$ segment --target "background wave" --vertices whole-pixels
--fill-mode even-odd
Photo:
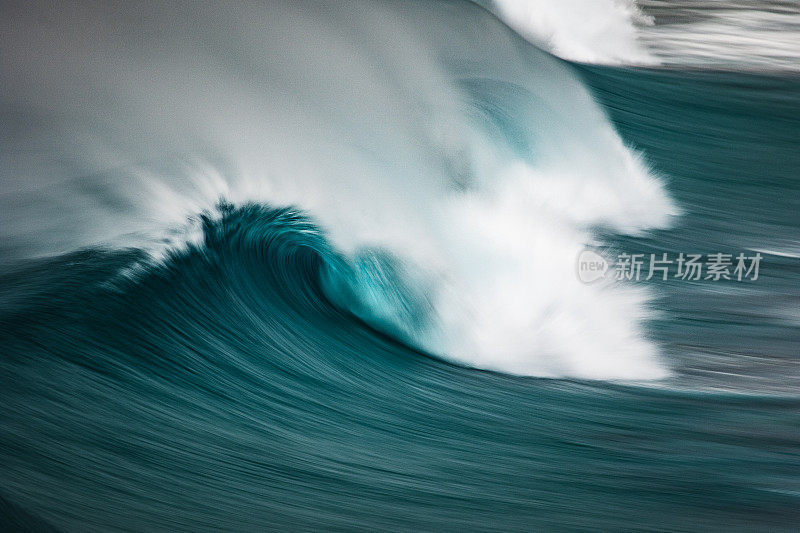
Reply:
[[[800,7],[797,3],[780,0],[717,1],[695,0],[565,0],[556,3],[543,0],[478,0],[480,4],[496,12],[525,37],[564,58],[585,63],[671,66],[736,70],[797,71],[800,63]]]
[[[544,0],[497,0],[483,3],[488,7],[493,8],[510,26],[532,41],[550,50],[558,56],[580,62],[610,64],[658,64],[659,60],[639,39],[644,27],[653,25],[653,18],[646,15],[639,9],[635,0],[567,0],[556,2]]]

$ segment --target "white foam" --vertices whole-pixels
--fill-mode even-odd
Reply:
[[[649,317],[647,293],[612,283],[582,284],[576,276],[575,260],[592,236],[569,215],[547,204],[551,174],[526,168],[513,170],[514,176],[498,190],[485,195],[471,195],[451,202],[446,212],[452,232],[446,242],[447,253],[456,259],[448,271],[449,291],[441,291],[436,306],[444,335],[431,341],[437,352],[451,354],[475,366],[526,375],[549,376],[571,376],[592,379],[654,379],[664,377],[668,371],[659,363],[656,349],[643,335],[640,322]],[[586,196],[576,199],[574,209],[584,208],[606,218],[604,196]],[[555,192],[560,200],[560,183]]]

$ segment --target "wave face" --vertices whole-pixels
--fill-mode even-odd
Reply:
[[[346,272],[331,273],[328,297],[367,322],[423,350],[476,367],[527,375],[640,380],[667,375],[640,324],[648,316],[645,293],[616,285],[582,285],[574,275],[575,258],[599,226],[631,234],[666,225],[677,210],[641,157],[625,146],[569,66],[522,42],[478,6],[377,6],[367,11],[339,2],[302,11],[277,3],[266,10],[274,24],[267,30],[251,22],[264,16],[255,5],[234,12],[210,7],[194,12],[146,13],[136,24],[127,23],[127,7],[94,10],[45,8],[39,14],[27,9],[5,27],[11,41],[5,115],[21,128],[35,122],[32,113],[49,116],[46,128],[32,128],[24,142],[45,148],[10,162],[12,175],[36,209],[5,199],[3,227],[8,244],[46,254],[89,245],[154,247],[154,241],[169,247],[197,237],[185,223],[219,201],[298,207],[314,218],[346,260]],[[378,20],[398,28],[398,42],[389,47],[370,33]],[[144,32],[153,35],[141,49],[130,45]],[[63,49],[83,49],[80,59],[64,55]],[[60,21],[49,26],[37,24],[42,17]],[[49,146],[70,148],[68,155],[52,151]],[[92,43],[78,42],[86,34],[97,35]],[[49,69],[53,61],[63,65],[63,71]],[[196,42],[196,31],[212,42]],[[49,173],[53,158],[61,169]]]

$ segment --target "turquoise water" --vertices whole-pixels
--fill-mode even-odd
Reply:
[[[352,124],[339,136],[362,146],[386,182],[397,165],[411,175],[387,196],[403,198],[403,186],[419,191],[413,175],[434,176],[434,167],[452,178],[447,195],[480,189],[482,167],[454,169],[469,146],[492,146],[505,158],[558,160],[551,147],[598,155],[598,166],[617,164],[605,150],[605,116],[627,146],[641,151],[680,213],[669,224],[629,222],[626,210],[661,208],[662,202],[625,196],[640,182],[620,175],[622,214],[603,215],[590,233],[604,250],[650,253],[763,253],[758,281],[641,281],[630,285],[650,291],[643,308],[658,310],[635,329],[637,346],[654,347],[666,377],[651,379],[651,358],[623,358],[625,368],[643,369],[641,379],[591,379],[592,358],[574,361],[557,349],[523,355],[537,363],[520,368],[500,329],[497,360],[491,349],[464,360],[449,339],[440,354],[426,335],[437,310],[432,280],[418,276],[399,245],[350,255],[330,215],[278,202],[227,198],[213,207],[191,207],[192,235],[177,231],[162,252],[131,237],[83,241],[83,216],[104,229],[119,223],[132,233],[148,215],[136,205],[157,200],[132,191],[136,179],[158,181],[157,172],[133,174],[119,153],[96,174],[68,146],[46,161],[59,174],[82,177],[80,192],[67,180],[35,178],[24,154],[52,141],[53,122],[39,127],[18,86],[4,102],[5,153],[38,188],[31,193],[9,175],[2,200],[6,210],[0,273],[0,523],[11,529],[84,531],[329,530],[517,531],[521,530],[793,531],[800,515],[800,397],[798,393],[800,206],[800,79],[798,75],[575,65],[552,58],[512,35],[485,11],[456,2],[387,9],[400,28],[409,19],[426,28],[448,28],[453,48],[421,47],[442,52],[443,73],[458,72],[459,110],[478,122],[481,143],[460,145],[459,128],[426,138],[427,113],[391,112],[419,102],[402,90],[389,91],[390,109],[375,119],[377,132],[426,141],[395,142],[385,152]],[[372,105],[345,92],[316,103],[331,122],[315,121],[308,131],[342,126],[340,110]],[[491,281],[510,273],[484,257],[467,246],[446,249]],[[597,308],[620,312],[604,328],[633,323],[639,302],[618,304],[610,287]],[[584,303],[564,284],[548,306],[578,323]],[[614,350],[577,328],[575,348],[599,360],[615,360]],[[156,149],[132,126],[104,137],[121,152],[128,138],[143,151]],[[564,241],[583,231],[550,216],[534,220]],[[501,65],[492,80],[468,59],[486,47]],[[358,195],[355,204],[381,201],[343,179],[325,193],[336,199],[338,187]],[[548,238],[528,235],[537,258],[557,258]],[[429,69],[408,74],[411,86],[425,93]],[[527,289],[523,277],[514,286],[546,299],[551,281]],[[373,77],[368,89],[347,86],[360,95],[397,82]],[[410,193],[423,221],[428,198]],[[57,222],[45,237],[41,217],[39,208]],[[454,159],[433,165],[437,151],[453,150]],[[597,116],[582,95],[584,86],[600,106]],[[159,160],[156,166],[166,174],[180,166]],[[459,56],[458,35],[474,45]],[[483,223],[477,200],[468,214]]]

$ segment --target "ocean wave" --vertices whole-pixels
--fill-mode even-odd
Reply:
[[[43,60],[16,71],[17,58],[12,52],[8,102],[14,102],[15,123],[36,124],[29,111],[64,102],[41,127],[18,141],[46,148],[15,160],[14,175],[39,211],[11,203],[4,209],[6,240],[23,249],[31,235],[40,253],[62,252],[83,246],[144,247],[158,254],[201,238],[196,221],[222,197],[238,207],[252,202],[275,206],[295,206],[312,216],[350,266],[349,281],[329,285],[331,297],[369,322],[429,352],[472,366],[528,375],[647,379],[667,374],[642,328],[649,314],[646,293],[616,284],[582,285],[574,275],[575,258],[600,228],[633,235],[666,225],[677,211],[658,177],[635,151],[626,147],[570,67],[523,41],[482,8],[466,2],[453,12],[449,3],[380,5],[365,11],[356,4],[334,3],[325,17],[279,4],[270,7],[270,32],[257,25],[258,8],[245,7],[235,14],[211,7],[189,13],[183,10],[128,25],[124,10],[105,10],[90,18],[79,9],[62,12],[57,26],[40,26],[34,9],[14,25],[15,50],[35,50],[31,42],[57,43],[90,33],[96,35],[78,62],[44,46],[37,52],[65,62],[64,72],[77,72],[79,82],[35,83],[54,74]],[[150,23],[170,30],[146,43],[165,52],[156,58],[120,44]],[[391,19],[398,29],[399,46],[388,46],[369,33],[375,17]],[[42,168],[54,156],[69,158],[71,175],[59,179]],[[197,29],[227,45],[221,53],[193,46]],[[139,82],[141,71],[153,82],[143,88]],[[64,155],[49,151],[50,145],[70,150]],[[174,65],[184,65],[190,70],[176,74]],[[50,5],[42,17],[60,10]],[[300,44],[292,36],[306,35]]]
[[[484,8],[459,1],[47,2],[12,0],[0,3],[0,123],[0,482],[0,530],[127,531],[360,531],[699,530],[796,529],[800,416],[798,193],[800,80],[794,75],[576,65],[527,42]],[[685,279],[673,274],[634,281],[579,283],[576,262],[587,247],[604,255],[639,254],[644,258],[762,254],[758,279]]]

